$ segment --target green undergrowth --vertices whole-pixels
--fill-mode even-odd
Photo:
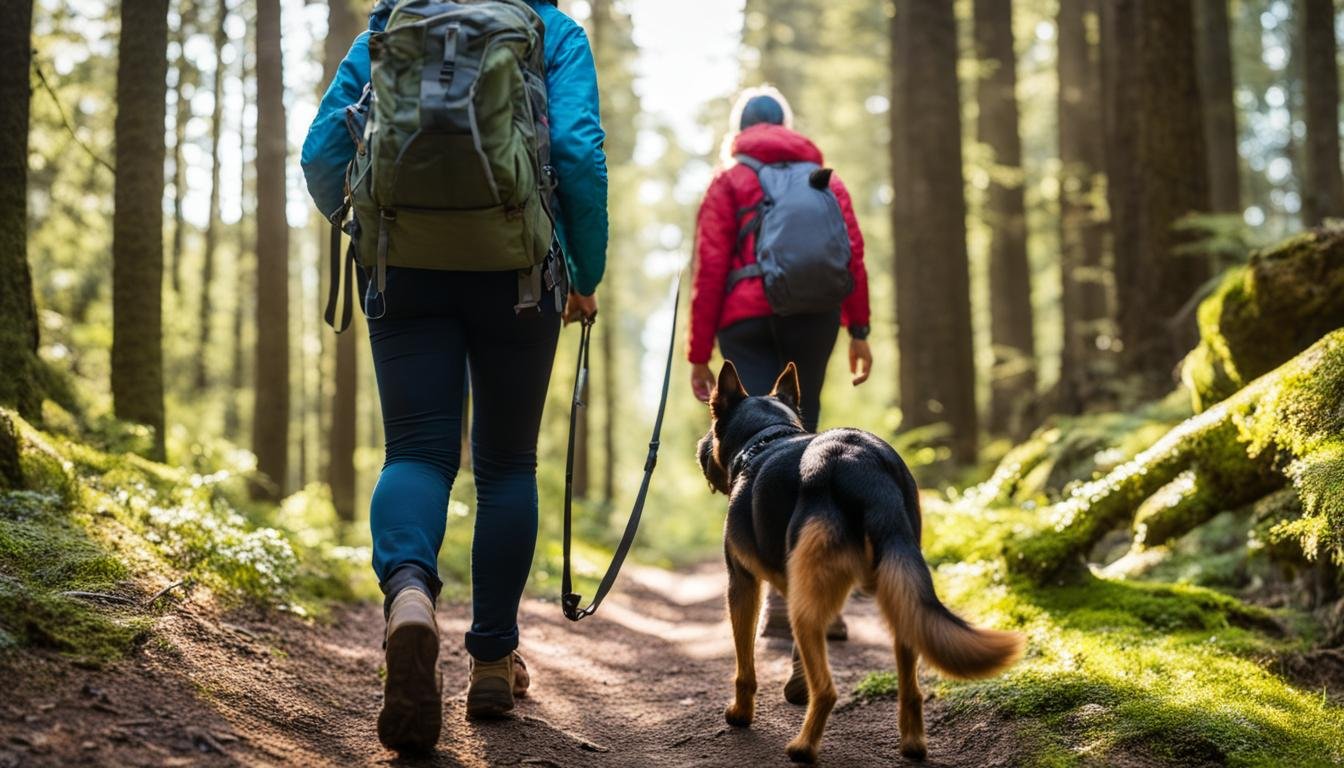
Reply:
[[[925,547],[942,600],[957,612],[981,624],[1024,632],[1029,640],[1026,658],[1002,676],[983,681],[939,683],[938,692],[957,714],[992,713],[1008,717],[1036,745],[1023,764],[1050,765],[1110,764],[1133,752],[1164,764],[1295,765],[1344,765],[1344,708],[1330,704],[1319,691],[1302,690],[1273,673],[1275,657],[1306,647],[1309,639],[1286,631],[1299,617],[1270,612],[1218,591],[1189,584],[1085,577],[1067,585],[1036,586],[1008,574],[998,549],[1031,514],[1020,510],[986,509],[929,498],[925,505]],[[889,671],[878,671],[861,682],[854,694],[861,699],[895,694],[896,681]]]
[[[336,545],[338,529],[329,501],[314,488],[295,495],[278,507],[247,502],[245,486],[246,462],[219,461],[206,473],[150,462],[133,454],[106,452],[67,434],[39,430],[5,411],[18,430],[23,487],[0,491],[0,646],[49,648],[86,663],[101,664],[122,656],[150,635],[156,618],[184,594],[226,609],[245,607],[282,610],[301,615],[319,614],[329,602],[370,595],[374,589],[366,578],[368,550]],[[159,599],[151,599],[169,585],[177,585]]]

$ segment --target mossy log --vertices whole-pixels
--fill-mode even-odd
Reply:
[[[1331,333],[1287,363],[1257,379],[1241,391],[1175,427],[1153,445],[1099,479],[1075,488],[1065,500],[1043,511],[1050,523],[1046,530],[1008,543],[1006,555],[1010,569],[1037,581],[1050,578],[1082,556],[1108,531],[1127,524],[1136,525],[1136,537],[1149,543],[1183,534],[1220,510],[1247,504],[1290,481],[1301,501],[1304,515],[1274,528],[1281,537],[1296,539],[1305,553],[1327,552],[1344,561],[1344,328]]]
[[[1198,307],[1200,342],[1182,364],[1182,377],[1197,412],[1231,396],[1250,381],[1276,368],[1329,332],[1344,326],[1344,227],[1323,227],[1301,234],[1271,248],[1255,252],[1246,266],[1229,270],[1211,296]]]
[[[1133,411],[1096,413],[1079,416],[1055,417],[1005,455],[990,478],[974,490],[979,502],[986,505],[1054,502],[1064,499],[1074,485],[1100,476],[1127,460],[1192,414],[1186,398],[1175,392],[1171,397],[1145,405]]]

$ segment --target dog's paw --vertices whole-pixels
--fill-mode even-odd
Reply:
[[[786,747],[786,751],[791,761],[795,763],[810,764],[815,763],[817,758],[817,752],[814,746],[806,742],[799,740],[795,740]]]
[[[907,741],[903,740],[901,746],[901,752],[903,756],[911,760],[922,761],[926,758],[927,752],[925,743],[923,739],[913,740]]]
[[[734,727],[748,727],[752,722],[754,714],[751,706],[741,706],[735,702],[728,705],[725,710],[725,719],[728,724]]]

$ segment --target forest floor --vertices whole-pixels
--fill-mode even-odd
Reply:
[[[422,760],[399,760],[377,742],[374,726],[380,700],[382,611],[374,604],[341,607],[315,623],[287,615],[221,614],[187,600],[159,619],[151,640],[128,658],[103,668],[83,668],[56,654],[24,653],[0,665],[5,691],[0,708],[0,765],[335,765],[380,764],[450,766],[787,766],[784,746],[801,724],[803,709],[784,703],[781,690],[789,670],[788,645],[758,642],[759,697],[756,723],[749,729],[728,728],[721,713],[731,693],[733,650],[723,602],[726,579],[721,564],[707,564],[677,572],[632,566],[597,615],[577,625],[566,622],[556,604],[529,598],[522,606],[523,647],[533,678],[532,693],[508,720],[473,724],[463,719],[466,658],[460,640],[469,622],[469,606],[448,603],[439,607],[446,707],[438,754]],[[841,698],[826,732],[820,759],[830,765],[900,764],[895,699],[864,699],[853,691],[871,670],[893,668],[889,637],[871,600],[854,599],[846,609],[851,639],[832,645],[831,660]],[[930,766],[1009,766],[1021,764],[1027,741],[1013,720],[986,710],[954,709],[931,693],[926,704]]]

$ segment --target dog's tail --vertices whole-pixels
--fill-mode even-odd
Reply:
[[[959,678],[980,678],[994,675],[1012,664],[1022,655],[1025,639],[1018,633],[975,628],[949,610],[937,597],[928,567],[918,547],[918,537],[911,541],[909,535],[896,535],[889,512],[881,515],[871,512],[865,516],[865,526],[874,549],[876,598],[898,641],[915,649],[944,674]],[[905,494],[907,504],[919,502]]]

